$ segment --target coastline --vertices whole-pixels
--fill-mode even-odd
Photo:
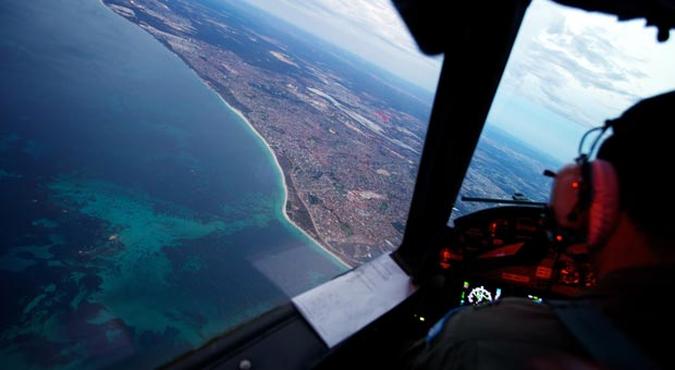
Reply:
[[[318,241],[290,218],[287,212],[287,207],[289,195],[288,192],[288,187],[285,176],[285,173],[278,159],[276,154],[269,144],[259,132],[244,115],[242,112],[231,105],[213,88],[204,80],[200,77],[196,71],[186,63],[188,67],[210,91],[216,95],[225,105],[229,109],[237,115],[248,126],[270,153],[281,178],[282,186],[284,193],[281,212],[285,219],[289,223],[320,248],[324,252],[336,260],[339,264],[348,269],[352,269],[353,267],[342,259],[342,258]]]
[[[208,90],[216,96],[225,106],[239,117],[257,137],[271,155],[281,178],[284,195],[281,212],[286,221],[290,224],[319,248],[323,252],[334,259],[336,263],[349,270],[355,267],[351,265],[328,247],[321,243],[314,237],[292,220],[287,212],[287,208],[289,197],[288,185],[286,181],[286,174],[278,159],[276,154],[269,144],[256,128],[251,123],[241,111],[230,104],[215,88],[211,86],[207,80],[203,79],[195,69],[178,53],[164,40],[159,38],[155,35],[129,19],[125,16],[118,13],[113,9],[103,0],[98,0],[101,6],[111,12],[120,16],[146,32],[180,60]],[[305,203],[301,201],[302,205],[306,209]]]

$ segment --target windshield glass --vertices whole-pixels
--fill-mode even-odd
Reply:
[[[675,89],[675,70],[671,67],[675,58],[675,42],[657,43],[655,28],[645,28],[643,20],[618,22],[615,17],[568,8],[545,0],[535,0],[528,9],[492,106],[483,132],[450,219],[478,210],[499,205],[494,203],[466,201],[461,198],[485,198],[547,202],[552,180],[542,175],[545,169],[556,171],[564,164],[574,162],[581,137],[589,128],[603,125],[606,119],[615,118],[638,100]]]
[[[441,61],[422,57],[388,1],[265,1],[175,0],[33,1],[7,0],[0,4],[0,259],[0,362],[3,368],[152,368],[365,261],[395,248],[401,240]]]

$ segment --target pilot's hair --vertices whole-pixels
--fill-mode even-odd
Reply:
[[[642,100],[626,111],[617,119],[607,122],[612,125],[613,134],[601,144],[597,157],[609,161],[615,167],[619,182],[620,206],[640,229],[652,238],[669,243],[673,242],[675,206],[671,168],[673,168],[672,153],[675,149],[675,139],[670,133],[675,120],[675,91]]]

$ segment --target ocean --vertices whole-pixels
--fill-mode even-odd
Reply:
[[[321,283],[344,271],[345,267],[288,221],[283,212],[284,198],[283,178],[269,149],[238,114],[229,108],[179,59],[143,30],[118,16],[97,1],[73,0],[4,0],[0,5],[0,362],[6,368],[84,368],[117,367],[146,368],[160,364],[284,302],[287,298]]]

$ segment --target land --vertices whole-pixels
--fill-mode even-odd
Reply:
[[[288,196],[285,211],[291,220],[347,264],[355,266],[391,250],[399,244],[404,230],[432,98],[431,93],[397,78],[358,58],[246,5],[212,1],[164,0],[103,0],[110,9],[144,29],[176,54],[231,106],[240,111],[264,139],[278,160],[285,178]]]
[[[207,0],[196,2],[183,0],[103,0],[112,10],[144,29],[176,54],[230,105],[242,113],[268,144],[281,166],[287,189],[286,213],[291,220],[345,263],[355,266],[394,249],[402,238],[433,97],[431,93],[395,77],[362,60],[251,7]],[[460,192],[468,196],[510,199],[517,192],[534,201],[547,201],[551,180],[540,175],[544,169],[556,169],[561,165],[488,122]],[[467,203],[457,200],[452,219],[495,204]]]
[[[539,202],[547,202],[553,179],[543,176],[544,169],[557,170],[562,165],[558,161],[535,150],[499,128],[496,124],[488,123],[483,133],[473,157],[471,165],[465,177],[460,194],[465,196],[504,199],[512,199],[514,194],[519,193],[529,200]],[[466,202],[458,200],[452,215],[453,219],[484,208],[496,206],[495,204]]]

